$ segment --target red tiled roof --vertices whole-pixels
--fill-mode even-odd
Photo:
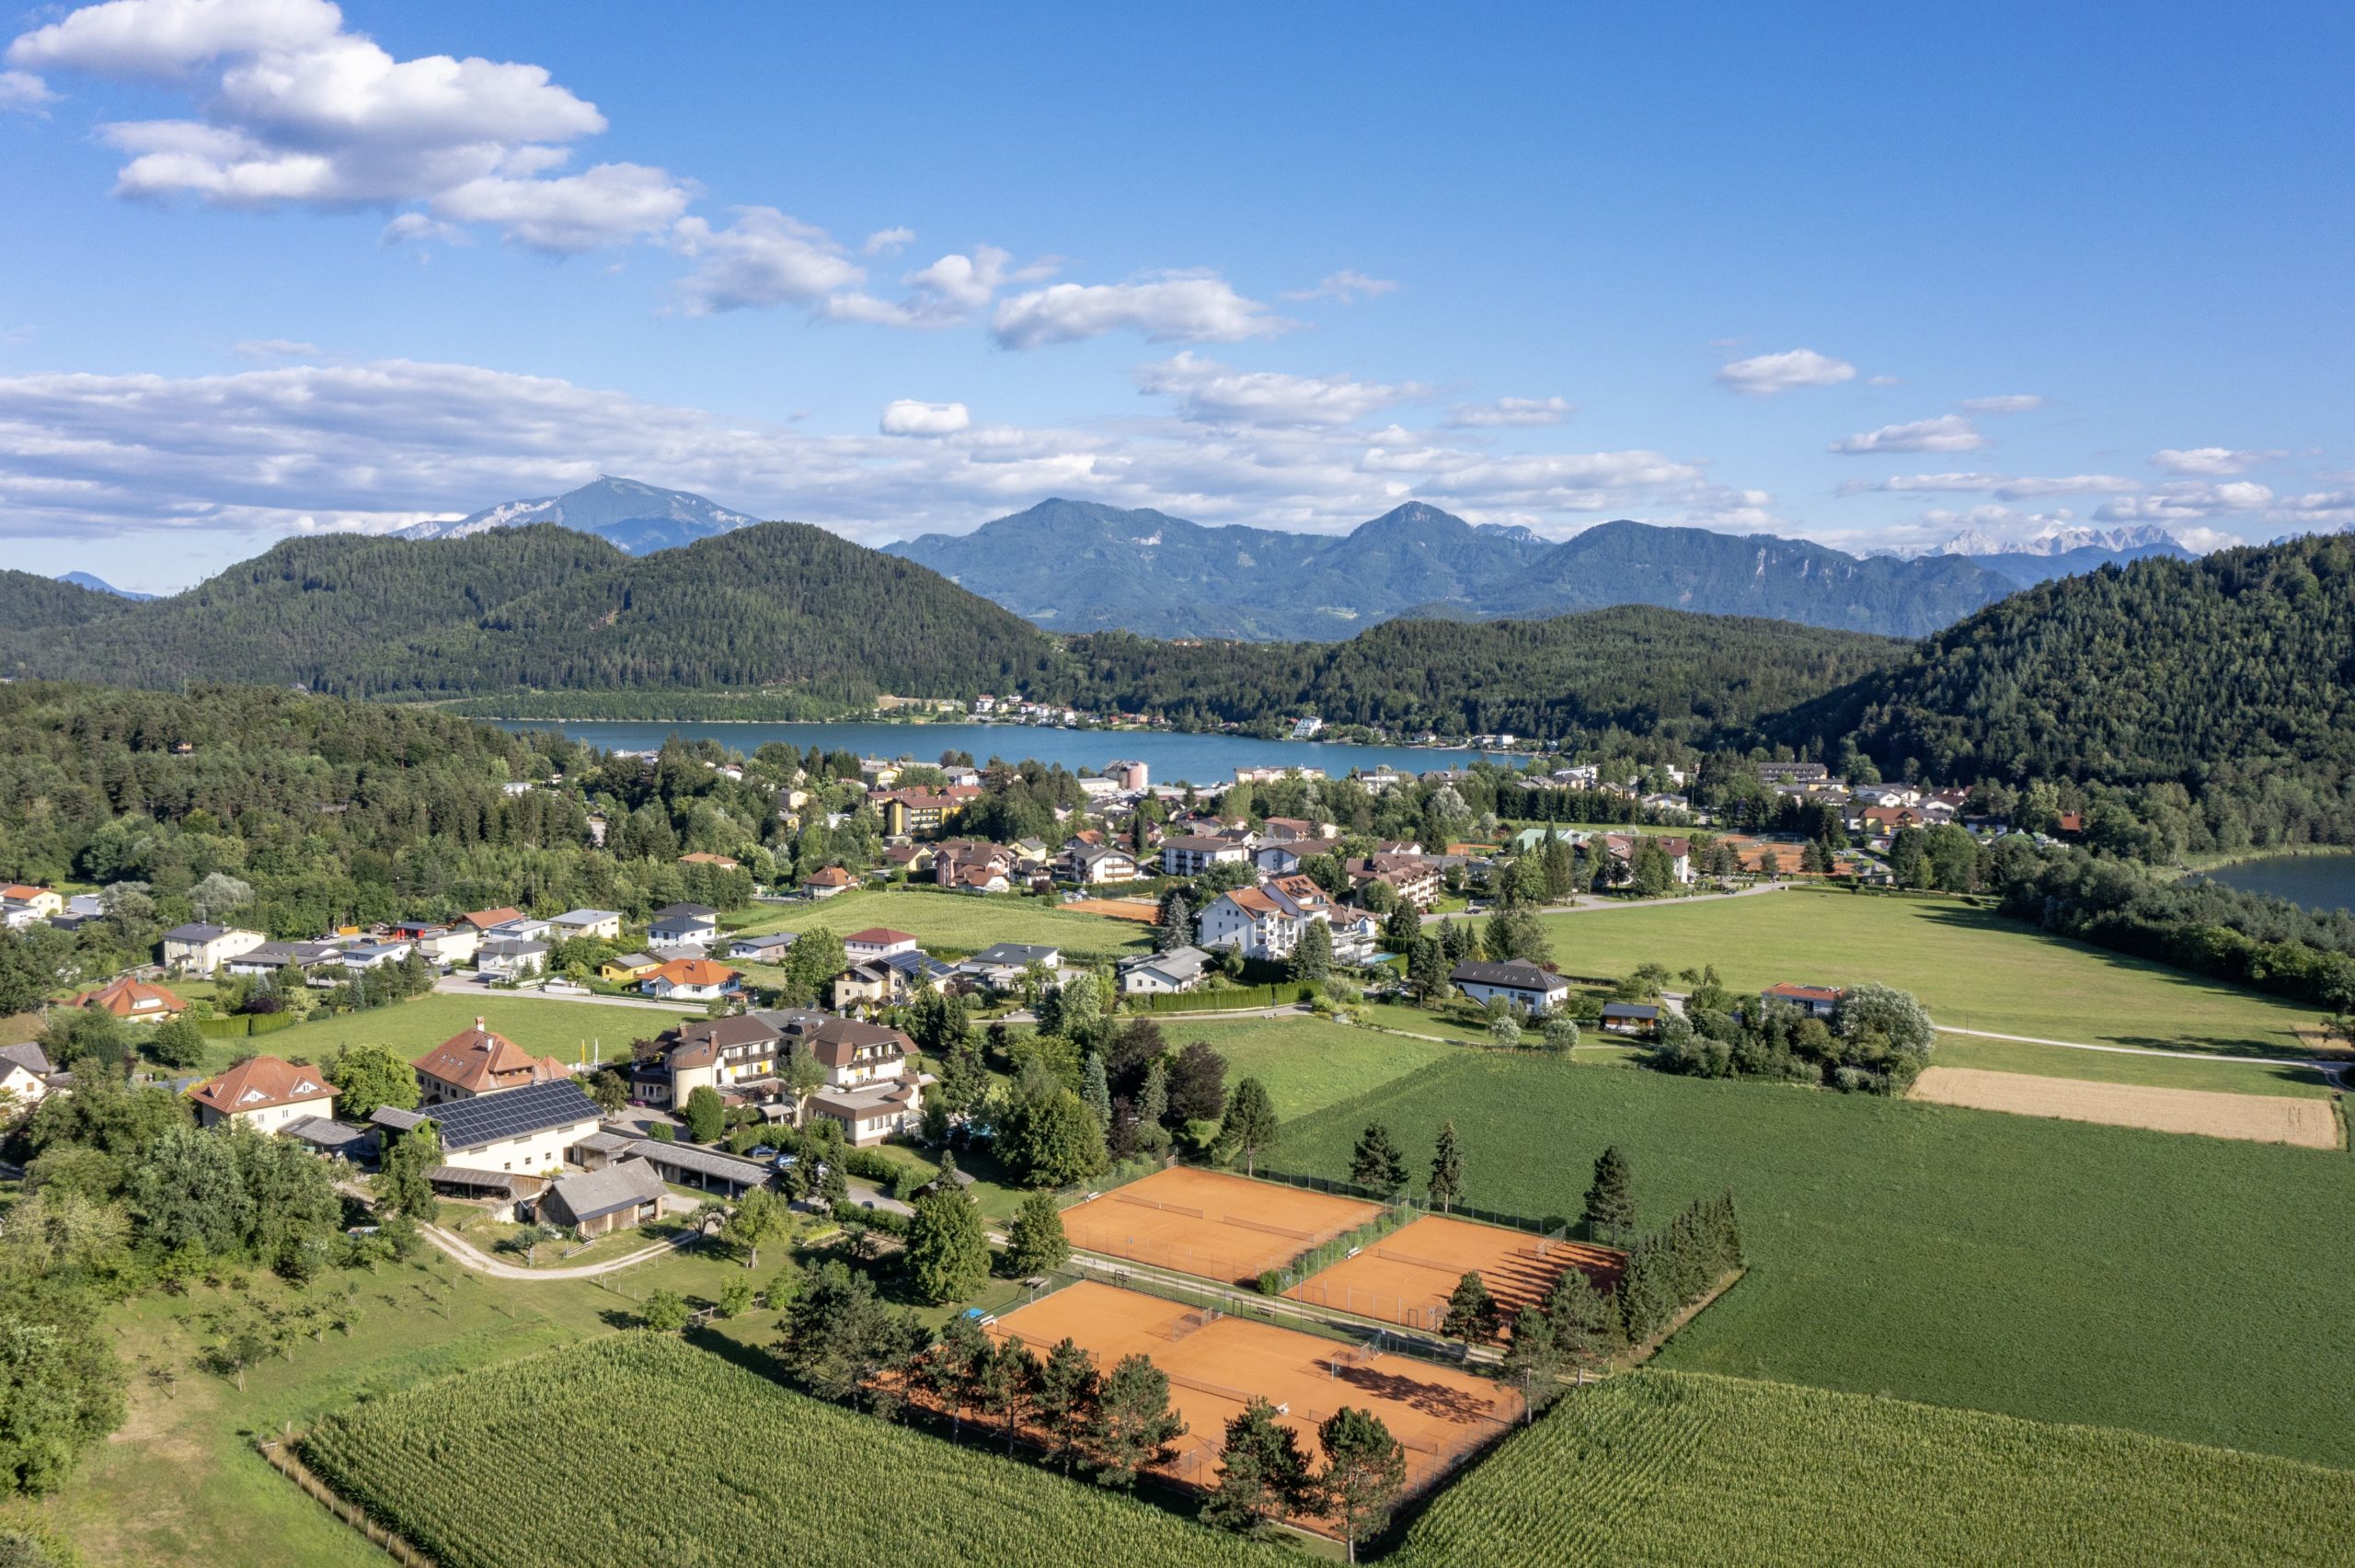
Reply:
[[[690,958],[669,961],[645,978],[649,980],[661,979],[675,986],[724,986],[739,977],[740,971],[707,959]]]
[[[852,881],[850,875],[840,867],[829,866],[821,869],[804,879],[805,886],[847,887]]]
[[[487,1029],[484,1019],[478,1016],[473,1027],[454,1036],[411,1063],[416,1071],[476,1094],[569,1077],[571,1069],[551,1057],[535,1059],[508,1039]]]
[[[460,921],[481,931],[523,918],[521,910],[511,906],[463,914],[459,918]]]
[[[316,1068],[299,1067],[271,1056],[258,1056],[234,1067],[190,1091],[191,1099],[225,1116],[289,1104],[332,1099],[337,1091]]]
[[[168,989],[125,977],[106,986],[76,995],[69,1005],[76,1007],[96,1004],[112,1015],[124,1018],[184,1012],[187,1004]]]
[[[868,944],[879,946],[915,942],[917,938],[912,934],[887,928],[867,928],[850,934],[843,939],[846,945],[851,944]]]

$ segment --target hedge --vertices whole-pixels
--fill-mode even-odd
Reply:
[[[1294,981],[1278,984],[1178,993],[1151,993],[1125,998],[1125,1005],[1134,1013],[1185,1013],[1281,1006],[1312,1000],[1316,993],[1315,984]]]
[[[293,1026],[299,1020],[290,1013],[264,1014],[243,1014],[191,1020],[204,1037],[216,1039],[235,1038],[266,1035]]]

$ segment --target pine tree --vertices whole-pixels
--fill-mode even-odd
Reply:
[[[1503,1359],[1503,1368],[1509,1379],[1520,1386],[1524,1397],[1524,1424],[1533,1418],[1557,1374],[1564,1356],[1545,1314],[1535,1307],[1525,1306],[1513,1318],[1510,1343]]]
[[[1347,1546],[1349,1562],[1355,1563],[1358,1542],[1380,1534],[1406,1483],[1405,1450],[1379,1417],[1364,1410],[1345,1406],[1319,1425],[1319,1444],[1326,1457],[1325,1469],[1314,1483],[1320,1511],[1339,1525]]]
[[[1280,1124],[1266,1088],[1257,1078],[1247,1078],[1237,1083],[1229,1098],[1219,1142],[1233,1154],[1240,1154],[1246,1161],[1247,1173],[1256,1173],[1256,1159],[1278,1139]]]
[[[1080,1093],[1080,1098],[1100,1127],[1109,1134],[1113,1117],[1108,1074],[1100,1053],[1089,1052],[1083,1068]]]
[[[1331,928],[1327,921],[1311,919],[1304,922],[1289,961],[1289,975],[1293,980],[1313,981],[1322,980],[1329,974],[1333,960]]]
[[[1369,1124],[1355,1147],[1351,1168],[1351,1181],[1359,1186],[1386,1196],[1396,1194],[1407,1184],[1408,1173],[1403,1157],[1384,1124]]]
[[[1613,1244],[1617,1246],[1622,1230],[1634,1228],[1637,1211],[1632,1191],[1631,1173],[1626,1161],[1614,1145],[1607,1147],[1595,1163],[1593,1179],[1585,1197],[1584,1219],[1590,1239],[1607,1227]]]
[[[1420,913],[1411,902],[1401,900],[1385,920],[1383,930],[1383,946],[1394,954],[1411,955],[1421,933]]]
[[[1069,1259],[1069,1242],[1052,1194],[1036,1191],[1025,1196],[1009,1225],[1006,1261],[1010,1272],[1017,1277],[1034,1276],[1060,1267]]]
[[[1102,1379],[1093,1355],[1068,1336],[1053,1346],[1040,1368],[1035,1402],[1036,1413],[1050,1440],[1050,1459],[1059,1462],[1064,1474],[1069,1475],[1074,1459],[1082,1452],[1086,1436],[1095,1423]]]
[[[1463,1156],[1459,1139],[1451,1118],[1443,1123],[1438,1135],[1430,1170],[1429,1186],[1430,1201],[1452,1213],[1453,1204],[1464,1196]]]
[[[1229,1420],[1220,1455],[1222,1472],[1219,1485],[1202,1505],[1201,1518],[1215,1527],[1247,1534],[1300,1508],[1309,1490],[1308,1462],[1292,1428],[1278,1422],[1276,1408],[1264,1398],[1255,1398],[1243,1413]]]
[[[1442,1326],[1443,1332],[1468,1342],[1484,1341],[1494,1336],[1500,1320],[1500,1310],[1478,1271],[1465,1272],[1449,1297]]]
[[[1557,1347],[1571,1362],[1582,1364],[1598,1359],[1607,1352],[1618,1329],[1617,1313],[1610,1299],[1598,1289],[1583,1267],[1573,1265],[1557,1276],[1545,1304],[1545,1313]]]
[[[1163,911],[1162,922],[1156,940],[1157,950],[1166,953],[1193,944],[1195,933],[1191,911],[1183,895],[1173,891]]]

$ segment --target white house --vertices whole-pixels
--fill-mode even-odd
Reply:
[[[1249,859],[1250,848],[1238,841],[1199,835],[1177,835],[1165,840],[1162,844],[1162,868],[1165,876],[1189,877],[1200,875],[1215,864],[1239,863]]]
[[[730,944],[728,956],[732,958],[772,964],[780,963],[795,940],[796,933],[781,932],[754,936],[739,937]]]
[[[563,1079],[435,1105],[428,1114],[436,1126],[446,1165],[472,1171],[535,1173],[557,1172],[572,1145],[598,1131],[600,1110],[573,1081]]]
[[[56,1070],[39,1043],[27,1042],[0,1047],[0,1124],[12,1123],[18,1114],[30,1111],[51,1093],[51,1081]]]
[[[362,944],[341,949],[336,956],[346,971],[355,971],[372,969],[405,961],[413,949],[411,943],[401,941],[385,943]]]
[[[1200,947],[1185,945],[1165,953],[1137,956],[1120,960],[1117,967],[1117,976],[1122,995],[1166,994],[1189,991],[1199,986],[1212,958]]]
[[[656,911],[649,924],[649,941],[659,945],[709,945],[717,937],[717,911],[707,907],[689,904],[673,904]]]
[[[1471,1001],[1482,1004],[1499,997],[1522,1010],[1534,1013],[1556,1007],[1568,1001],[1571,985],[1563,976],[1532,962],[1518,959],[1503,963],[1462,962],[1450,973],[1450,981]]]
[[[842,939],[846,958],[855,963],[863,960],[888,957],[895,955],[914,952],[918,946],[918,938],[912,934],[887,928],[877,927],[854,933]]]
[[[1295,876],[1273,879],[1261,887],[1232,889],[1206,907],[1197,922],[1198,944],[1208,949],[1239,948],[1246,958],[1281,959],[1290,956],[1309,921],[1331,921],[1332,903],[1308,878]]]
[[[640,981],[640,989],[648,995],[672,1001],[708,1001],[732,992],[741,979],[740,971],[706,958],[684,958],[665,963]]]
[[[235,1123],[267,1132],[278,1132],[290,1123],[313,1116],[328,1116],[337,1089],[315,1068],[297,1067],[274,1056],[252,1057],[190,1091],[201,1125],[208,1127]]]
[[[556,916],[549,923],[555,934],[560,939],[592,938],[611,942],[619,940],[622,916],[616,911],[579,908]]]
[[[167,967],[209,974],[229,959],[263,944],[269,939],[261,933],[194,921],[167,931],[162,940],[162,959]]]
[[[499,939],[482,943],[476,953],[477,973],[486,978],[506,980],[519,980],[545,972],[550,949],[544,942]]]

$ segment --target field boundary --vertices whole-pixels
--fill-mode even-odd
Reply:
[[[256,1452],[278,1472],[327,1508],[342,1522],[405,1568],[438,1568],[436,1561],[338,1494],[304,1462],[293,1446],[301,1439],[297,1434],[285,1440],[256,1439]]]

